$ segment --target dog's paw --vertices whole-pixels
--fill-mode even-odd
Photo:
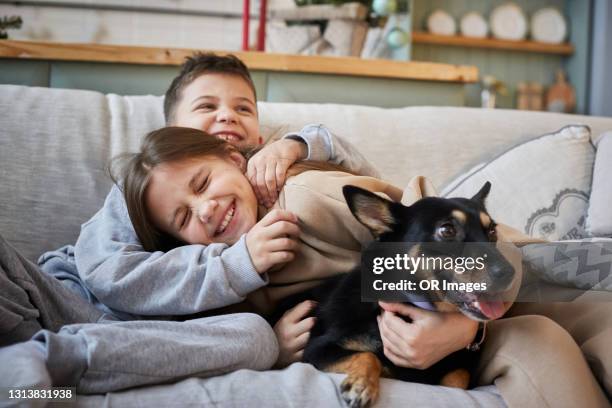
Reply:
[[[349,375],[342,383],[340,388],[342,397],[350,408],[362,408],[367,407],[378,398],[379,390],[379,379],[373,377]]]

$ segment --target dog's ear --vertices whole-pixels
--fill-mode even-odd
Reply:
[[[491,187],[491,184],[488,180],[483,186],[471,199],[471,200],[479,203],[484,207],[485,205],[485,201],[490,191]]]
[[[352,213],[358,221],[364,225],[377,237],[392,230],[391,226],[395,223],[395,218],[392,213],[393,202],[385,199],[367,190],[354,186],[348,185],[343,187],[343,193],[346,201]]]

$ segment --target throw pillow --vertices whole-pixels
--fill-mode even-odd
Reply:
[[[525,245],[521,249],[523,256],[523,265],[527,273],[531,272],[546,281],[566,286],[587,290],[603,290],[612,291],[612,239],[599,238],[595,239],[577,240]]]
[[[587,216],[586,228],[588,233],[593,236],[606,237],[604,236],[612,237],[612,131],[603,133],[598,140],[593,175],[593,180]]]
[[[487,181],[492,182],[492,188],[487,200],[487,208],[493,218],[499,222],[507,224],[531,236],[552,241],[582,238],[585,234],[585,222],[592,176],[595,151],[590,139],[590,128],[582,125],[570,125],[552,133],[543,135],[514,147],[486,163],[480,164],[450,183],[442,192],[443,197],[471,197]]]

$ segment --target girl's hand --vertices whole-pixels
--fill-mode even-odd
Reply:
[[[255,154],[248,162],[246,175],[252,185],[258,200],[261,204],[268,208],[272,207],[278,198],[278,193],[284,185],[288,168],[297,161],[306,158],[308,153],[306,144],[295,140],[287,139],[282,139],[271,143]]]
[[[433,312],[402,303],[392,303],[378,302],[383,309],[382,313],[378,318],[378,324],[383,343],[385,356],[395,364],[399,366],[420,369],[426,369],[448,355],[465,347],[473,341],[479,324],[458,312]],[[407,322],[398,315],[409,317],[413,322]]]
[[[314,325],[315,321],[315,317],[306,317],[313,309],[317,303],[313,301],[304,301],[293,308],[287,311],[275,325],[274,329],[279,345],[280,351],[276,366],[278,368],[284,367],[294,362],[302,360],[303,355],[303,351],[310,335],[310,331]]]
[[[297,226],[298,219],[296,215],[288,211],[276,209],[271,211],[258,222],[253,227],[246,235],[246,246],[256,271],[261,274],[267,271],[273,266],[286,263],[292,261],[299,246],[298,240],[300,232],[298,225]]]

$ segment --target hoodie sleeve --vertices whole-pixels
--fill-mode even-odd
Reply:
[[[288,133],[282,137],[304,142],[308,148],[308,153],[307,160],[325,161],[341,165],[350,170],[362,175],[380,178],[380,173],[354,146],[344,139],[332,134],[326,127],[320,124],[313,124],[305,126],[300,132]]]
[[[75,258],[80,277],[91,292],[103,303],[114,310],[141,315],[174,315],[191,314],[240,302],[250,292],[266,284],[268,278],[257,273],[248,254],[244,235],[233,247],[225,244],[197,245],[187,245],[164,252],[146,252],[139,241],[131,223],[123,196],[119,188],[115,185],[107,197],[102,209],[83,225],[75,247]]]

